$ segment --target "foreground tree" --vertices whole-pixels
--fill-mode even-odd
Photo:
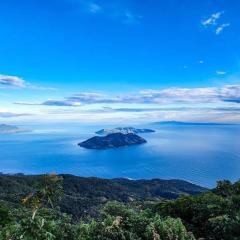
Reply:
[[[175,219],[169,218],[163,219],[158,215],[152,215],[147,211],[143,211],[139,212],[132,209],[122,204],[117,203],[108,203],[105,207],[102,213],[102,217],[101,221],[93,221],[89,224],[85,224],[83,223],[79,225],[78,236],[78,240],[195,240],[194,236],[186,230],[180,219]]]
[[[7,225],[2,229],[1,235],[1,239],[12,240],[18,240],[22,239],[31,240],[35,239],[38,240],[49,240],[56,239],[57,229],[60,222],[52,219],[56,215],[54,211],[55,204],[61,197],[63,192],[62,187],[62,179],[55,174],[51,174],[42,176],[40,180],[36,186],[36,190],[26,197],[22,199],[22,203],[24,207],[19,209],[21,212],[18,217],[13,224]],[[44,208],[48,207],[48,209]],[[63,221],[63,219],[60,220]]]

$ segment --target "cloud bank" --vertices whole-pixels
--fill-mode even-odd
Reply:
[[[149,89],[140,91],[136,93],[120,94],[121,95],[112,96],[100,93],[90,92],[85,92],[77,93],[69,97],[60,100],[56,99],[51,99],[37,104],[33,103],[24,103],[19,102],[18,104],[27,105],[36,105],[73,107],[86,105],[97,104],[161,104],[184,103],[188,104],[201,103],[210,103],[233,102],[238,103],[240,96],[240,85],[226,85],[218,88],[214,87],[196,88],[170,88],[155,90],[157,89]]]

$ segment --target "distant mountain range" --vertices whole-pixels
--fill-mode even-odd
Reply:
[[[152,124],[157,125],[159,124],[160,125],[238,125],[234,123],[220,123],[204,122],[189,122],[173,121],[162,121],[160,122],[155,122]]]
[[[13,125],[0,124],[0,134],[9,134],[16,133],[25,132],[28,130],[24,129],[23,129]]]

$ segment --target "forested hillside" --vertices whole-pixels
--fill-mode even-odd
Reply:
[[[125,179],[111,179],[87,178],[70,175],[60,175],[63,180],[64,195],[59,205],[60,205],[62,211],[71,214],[76,218],[96,215],[98,207],[109,201],[117,201],[126,203],[131,202],[148,200],[161,198],[174,199],[183,194],[193,195],[201,193],[207,190],[207,189],[201,187],[181,180],[161,180],[157,179],[153,180],[140,180],[136,181]],[[0,199],[13,203],[19,203],[20,199],[33,191],[41,176],[26,176],[0,175]]]

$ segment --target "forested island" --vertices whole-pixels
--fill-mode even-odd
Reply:
[[[54,239],[63,240],[183,240],[207,239],[212,240],[240,240],[240,181],[233,183],[225,180],[217,183],[217,187],[211,190],[206,189],[184,181],[176,180],[143,180],[135,181],[124,179],[116,179],[110,180],[94,178],[83,178],[70,175],[58,175],[52,174],[39,176],[19,176],[0,175],[0,239],[13,240],[23,239],[28,240],[50,240]]]
[[[129,133],[125,134],[120,132],[116,133],[113,133],[109,134],[106,136],[100,136],[102,137],[96,136],[91,138],[78,144],[81,147],[89,149],[93,149],[102,150],[112,148],[117,148],[127,146],[142,144],[147,142],[145,139],[133,133]]]

